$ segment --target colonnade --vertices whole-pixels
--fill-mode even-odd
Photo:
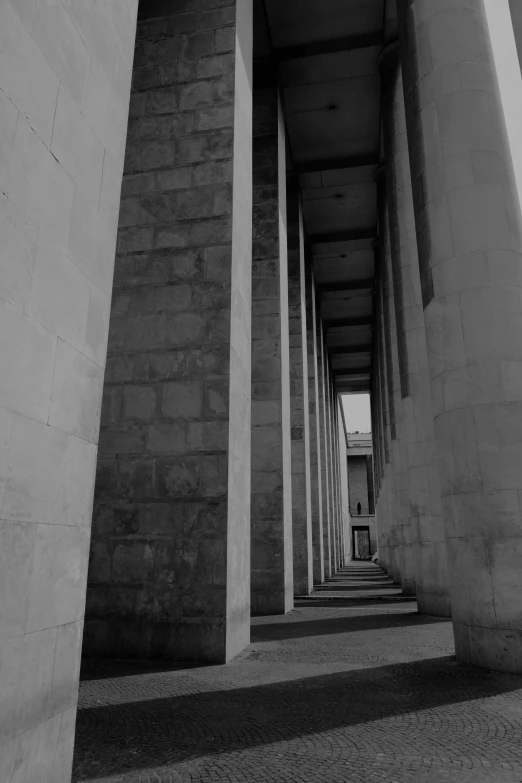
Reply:
[[[85,654],[228,662],[248,645],[251,612],[281,613],[342,566],[347,507],[345,458],[335,377],[298,187],[290,161],[277,61],[254,75],[254,0],[153,0],[142,4],[136,37],[137,0],[100,0],[96,3],[0,3],[3,45],[0,73],[0,216],[3,241],[0,276],[0,652],[7,689],[3,703],[2,780],[70,779],[81,642]],[[377,221],[371,396],[380,562],[408,594],[417,594],[420,611],[453,618],[457,660],[502,671],[522,670],[522,228],[510,150],[495,70],[484,0],[397,0],[398,32],[381,53],[383,145],[376,173]],[[368,35],[291,47],[296,59],[334,48],[382,40],[376,29]],[[509,3],[520,51],[520,14],[514,0]],[[487,0],[489,18],[499,6],[506,0]],[[342,117],[335,102],[319,109]],[[387,3],[386,26],[393,17],[394,3]]]
[[[175,117],[179,134],[174,169],[169,170],[170,126],[163,123],[157,93],[166,78],[161,22],[139,24],[137,44],[147,46],[147,64],[135,71],[119,233],[93,527],[84,650],[87,654],[144,655],[228,661],[247,642],[249,613],[283,613],[343,564],[346,507],[342,500],[338,401],[303,218],[298,177],[291,173],[281,90],[275,75],[252,87],[252,21],[248,4],[237,4],[235,34],[219,45],[229,54],[212,55],[223,18],[214,13],[215,35],[190,39],[182,59],[176,51],[167,78],[182,80]],[[455,2],[436,9],[429,2],[398,2],[398,34],[380,53],[382,96],[382,163],[376,170],[377,220],[371,396],[380,562],[407,595],[416,595],[420,612],[453,618],[458,660],[508,670],[517,669],[522,653],[519,491],[522,334],[520,213],[483,1]],[[191,57],[207,56],[208,85]]]

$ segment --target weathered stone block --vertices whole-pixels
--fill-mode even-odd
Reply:
[[[215,35],[215,53],[223,53],[233,51],[235,44],[235,27],[226,27],[224,28],[217,28]]]
[[[147,427],[146,448],[152,453],[166,453],[173,454],[184,453],[186,449],[186,439],[185,428],[181,425],[177,423],[165,422],[158,422]]]
[[[166,342],[169,347],[182,347],[201,344],[205,326],[203,315],[197,312],[186,312],[169,316],[166,325]]]
[[[187,425],[187,452],[209,451],[214,452],[227,451],[228,447],[228,421],[214,421],[212,422],[192,422]]]
[[[130,583],[139,583],[148,581],[151,578],[154,567],[154,552],[152,548],[149,544],[138,541],[128,541],[130,542],[120,543],[115,546],[114,553],[112,559],[112,576],[115,581],[123,584]]]
[[[125,419],[150,420],[156,412],[158,391],[157,387],[151,386],[136,386],[125,386],[123,390],[123,415]]]
[[[168,417],[175,419],[186,418],[200,418],[202,413],[203,388],[201,382],[186,382],[182,383],[167,383],[163,386],[162,409],[162,415]]]
[[[174,140],[170,139],[156,139],[138,144],[127,147],[125,161],[125,169],[126,173],[142,172],[173,166],[176,160],[176,145]]]
[[[118,482],[119,496],[129,498],[151,498],[155,497],[156,479],[155,463],[152,459],[137,458],[118,458]],[[141,451],[143,454],[143,447]]]
[[[215,34],[214,30],[203,30],[191,35],[185,36],[183,44],[183,57],[187,59],[192,58],[198,59],[202,57],[213,55],[215,51],[214,41],[215,39]]]
[[[107,360],[105,379],[105,383],[114,383],[126,381],[133,381],[146,380],[149,376],[149,354],[133,354],[129,356],[109,356]]]
[[[229,411],[229,380],[216,380],[214,381],[206,381],[204,385],[203,396],[203,415],[207,417],[228,419]]]
[[[227,487],[227,456],[220,456],[201,455],[192,457],[161,458],[158,462],[158,480],[159,490],[162,497],[185,499],[189,498],[214,497],[225,496]]]
[[[229,74],[234,72],[234,63],[235,59],[234,54],[226,54],[207,57],[197,61],[197,78],[208,78],[218,76],[225,74]]]
[[[100,433],[98,452],[102,456],[121,454],[138,454],[143,452],[145,443],[145,436],[144,429],[134,425],[132,429],[125,425],[119,425],[105,426]]]
[[[189,109],[194,109],[212,106],[214,102],[214,82],[210,81],[200,81],[185,85],[180,88],[180,108],[183,112]]]
[[[114,352],[126,350],[138,350],[162,348],[165,343],[166,326],[167,322],[165,313],[138,318],[134,317],[112,317],[109,334],[109,352]]]

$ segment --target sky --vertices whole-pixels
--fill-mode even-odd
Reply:
[[[368,394],[347,394],[342,397],[347,431],[352,432],[358,431],[361,432],[371,432],[371,426],[370,402]]]

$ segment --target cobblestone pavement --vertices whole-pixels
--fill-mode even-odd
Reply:
[[[288,616],[254,618],[251,646],[230,665],[199,667],[113,661],[86,661],[82,671],[73,780],[94,783],[304,783],[522,783],[522,677],[500,675],[455,664],[450,623],[417,614],[414,601],[348,597],[299,602]]]

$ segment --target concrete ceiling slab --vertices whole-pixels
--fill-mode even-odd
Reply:
[[[322,188],[305,191],[303,195],[303,210],[307,228],[310,234],[331,232],[354,229],[370,229],[375,225],[376,217],[376,188],[375,183],[371,182],[363,185],[356,185]]]
[[[324,160],[346,156],[376,154],[379,148],[380,80],[378,74],[354,79],[344,79],[284,89],[285,110],[293,157],[296,164],[319,159]]]
[[[361,35],[381,30],[384,16],[383,0],[310,0],[265,0],[265,4],[274,46],[281,47],[307,43],[314,40],[325,40],[347,36]]]
[[[282,84],[285,88],[345,79],[363,77],[378,74],[378,57],[382,46],[371,46],[358,49],[348,50],[285,61],[281,62],[280,67]]]
[[[374,259],[373,250],[360,250],[328,256],[314,257],[314,270],[317,284],[323,284],[344,281],[349,282],[364,279],[373,278],[374,274]]]
[[[332,357],[333,374],[341,389],[367,391],[370,377],[375,263],[373,245],[376,234],[377,214],[375,172],[380,160],[380,81],[378,59],[384,41],[394,30],[395,11],[379,0],[264,0],[266,36],[255,48],[267,56],[266,38],[270,40],[272,49],[268,60],[279,74],[288,136],[290,167],[299,174],[306,232],[310,240],[312,258],[328,346],[336,352]],[[359,377],[353,373],[363,368],[365,372]]]

